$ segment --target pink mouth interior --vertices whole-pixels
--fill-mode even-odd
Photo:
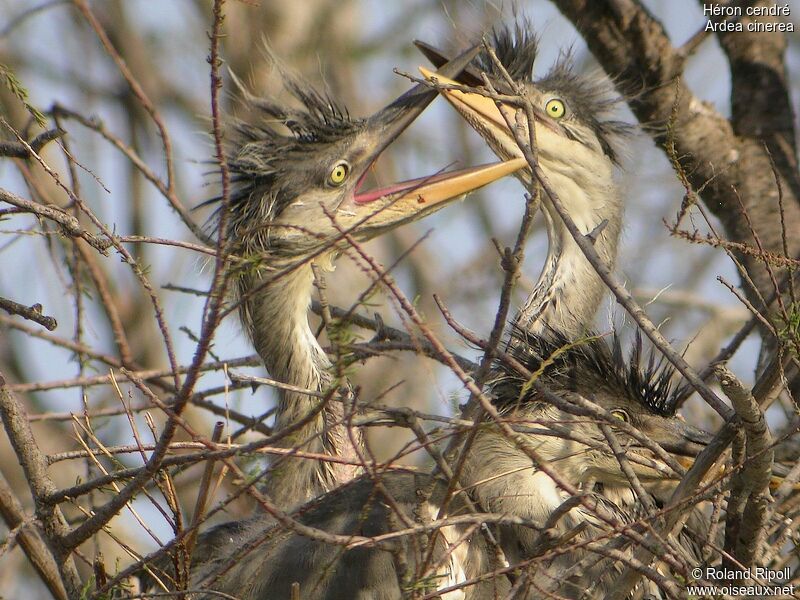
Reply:
[[[368,167],[361,176],[357,182],[354,190],[356,194],[357,194],[360,189],[365,181],[368,174],[374,164],[374,162],[368,166]]]
[[[444,172],[397,183],[384,187],[374,189],[361,193],[355,194],[354,199],[357,204],[364,204],[369,203],[384,197],[419,188],[423,186],[450,178],[457,175],[472,170],[466,168],[465,170]],[[359,180],[356,187],[357,192],[364,180],[366,173]]]

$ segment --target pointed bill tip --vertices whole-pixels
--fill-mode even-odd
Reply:
[[[364,238],[369,239],[382,232],[421,218],[438,210],[475,190],[527,166],[527,162],[523,159],[517,158],[461,170],[442,173],[397,184],[385,188],[369,191],[355,196],[352,211],[353,218],[365,220],[359,227],[359,232]]]
[[[401,197],[401,201],[410,199],[417,203],[421,203],[430,205],[442,203],[460,197],[528,166],[526,159],[516,158],[509,160],[485,165],[448,174],[442,179],[428,183],[422,183],[418,188],[409,190],[409,193]]]
[[[392,195],[395,208],[409,214],[460,197],[526,167],[528,162],[521,158],[507,160],[456,171],[445,172],[430,176],[414,179],[385,188],[373,190],[355,196],[355,204],[367,204]]]
[[[500,109],[494,100],[481,94],[453,89],[439,89],[440,93],[461,112],[468,111],[475,114],[479,118],[490,122],[504,130],[508,129],[507,123]],[[446,85],[463,85],[456,81],[424,67],[420,65],[419,70],[428,81]]]
[[[425,79],[432,82],[435,80],[442,84],[455,85],[459,85],[458,82],[440,73],[431,70],[423,66],[417,67]]]

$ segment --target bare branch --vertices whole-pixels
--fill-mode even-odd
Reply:
[[[0,512],[9,530],[12,531],[19,527],[20,531],[17,535],[17,540],[34,568],[40,576],[51,593],[58,600],[67,600],[68,596],[60,577],[58,566],[49,550],[41,538],[37,530],[29,523],[22,506],[4,476],[0,472]]]
[[[76,218],[54,207],[47,206],[24,199],[0,187],[0,202],[5,202],[38,216],[55,222],[65,235],[82,238],[94,248],[105,255],[111,243],[101,239],[83,229]]]
[[[42,306],[38,303],[28,307],[8,299],[0,297],[0,308],[11,314],[17,315],[41,325],[50,331],[55,330],[57,326],[57,321],[52,317],[42,314]]]
[[[0,156],[14,158],[26,159],[31,157],[30,147],[34,152],[38,153],[44,145],[66,134],[66,132],[59,128],[55,128],[41,133],[26,144],[11,142],[0,142]]]
[[[763,413],[751,392],[744,387],[730,370],[720,364],[715,371],[723,390],[730,400],[741,420],[745,432],[746,442],[745,461],[741,470],[734,475],[735,485],[739,490],[743,500],[742,520],[736,545],[736,558],[745,567],[749,567],[758,556],[759,549],[764,540],[767,510],[767,505],[770,500],[769,487],[771,479],[773,458],[772,439]]]
[[[58,508],[44,503],[43,499],[55,491],[56,487],[47,471],[47,463],[36,442],[29,424],[25,410],[8,388],[4,377],[0,372],[0,413],[6,433],[14,449],[24,471],[36,504],[36,515],[44,526],[45,536],[56,561],[66,592],[70,598],[80,597],[81,581],[72,559],[69,555],[69,546],[63,542],[67,529],[64,519]]]

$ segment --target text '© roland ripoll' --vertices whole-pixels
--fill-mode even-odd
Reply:
[[[789,3],[766,6],[727,6],[716,4],[703,4],[703,13],[708,19],[704,31],[723,32],[729,32],[733,31],[740,32],[794,32],[794,23],[788,19],[790,15]],[[771,19],[763,20],[759,17],[787,17],[787,20]]]

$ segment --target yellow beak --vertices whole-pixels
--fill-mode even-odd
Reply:
[[[496,102],[490,98],[477,93],[470,93],[452,89],[443,89],[439,92],[462,114],[466,116],[471,112],[481,120],[490,123],[495,127],[504,130],[508,130],[507,122]],[[423,67],[419,67],[420,71],[428,81],[457,86],[461,85],[457,81],[443,76]]]
[[[447,172],[411,180],[385,187],[356,194],[354,198],[354,209],[352,217],[359,220],[366,219],[357,229],[367,237],[375,236],[380,229],[395,227],[407,222],[418,219],[439,209],[458,198],[492,182],[526,167],[527,163],[522,157],[456,171]]]

